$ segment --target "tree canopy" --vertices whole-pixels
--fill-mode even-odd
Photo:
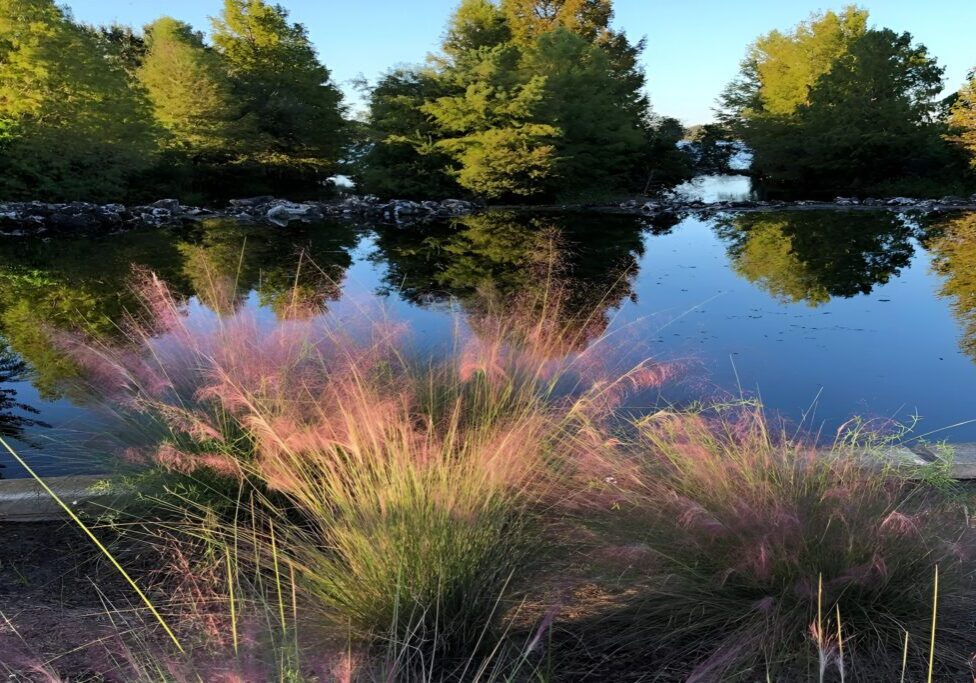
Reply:
[[[399,161],[423,169],[424,189],[449,187],[447,176],[472,195],[498,200],[609,194],[643,188],[656,171],[660,179],[681,177],[687,170],[678,160],[676,128],[653,117],[644,91],[645,79],[636,62],[643,44],[633,45],[610,28],[613,7],[608,0],[545,2],[463,0],[450,20],[440,53],[406,80],[403,72],[387,76],[373,92],[369,116],[369,146],[360,175],[371,191],[394,194],[402,187],[411,192],[418,188],[375,164],[396,155]],[[399,102],[413,107],[420,115],[389,118]]]
[[[212,39],[216,49],[223,58],[235,94],[245,116],[251,116],[257,127],[255,152],[262,163],[301,167],[322,174],[334,172],[345,143],[341,93],[332,81],[329,70],[320,63],[303,25],[289,22],[287,11],[279,5],[270,5],[260,0],[225,0],[221,15],[214,19]]]
[[[137,75],[152,103],[155,119],[168,132],[162,141],[164,146],[193,156],[223,154],[242,149],[246,139],[253,136],[253,119],[243,119],[241,108],[231,90],[231,84],[218,55],[205,46],[202,35],[193,31],[191,26],[165,16],[146,27],[146,41],[148,50],[137,71]]]
[[[923,46],[915,43],[910,34],[868,27],[867,11],[850,6],[840,13],[828,12],[814,16],[789,33],[774,31],[758,39],[750,48],[737,79],[726,90],[721,98],[724,122],[754,151],[753,172],[762,177],[772,189],[798,188],[810,194],[852,193],[861,194],[919,187],[935,182],[953,167],[953,158],[942,139],[946,128],[935,116],[943,71]]]
[[[65,200],[116,199],[125,192],[130,177],[146,169],[152,163],[153,131],[148,103],[140,91],[132,87],[121,65],[104,59],[100,42],[92,33],[79,27],[51,0],[1,0],[0,5],[0,194],[6,198],[53,198]]]
[[[967,83],[963,86],[951,108],[949,121],[951,132],[950,139],[961,147],[968,154],[970,165],[976,169],[976,68],[970,72]]]

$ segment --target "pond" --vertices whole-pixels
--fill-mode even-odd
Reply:
[[[127,288],[134,264],[155,271],[190,302],[189,309],[226,313],[244,305],[268,316],[286,316],[296,280],[313,309],[354,317],[373,303],[381,303],[387,315],[406,322],[417,341],[434,353],[448,343],[458,319],[485,306],[487,298],[506,301],[540,284],[537,265],[554,253],[573,308],[598,308],[603,332],[619,335],[621,352],[646,354],[680,364],[679,378],[654,399],[674,404],[754,397],[789,424],[829,436],[851,416],[908,423],[920,418],[913,434],[933,440],[976,441],[976,226],[976,213],[913,218],[885,211],[748,213],[679,217],[664,223],[620,215],[516,213],[497,211],[441,223],[405,227],[328,223],[277,228],[212,221],[177,230],[139,231],[99,239],[0,239],[0,431],[12,438],[42,475],[100,471],[104,466],[106,420],[71,385],[76,368],[59,352],[58,332],[80,329],[111,337],[134,301]],[[0,459],[3,477],[25,476],[10,459]]]

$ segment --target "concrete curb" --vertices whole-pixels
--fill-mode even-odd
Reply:
[[[0,523],[11,522],[36,522],[57,521],[66,519],[67,515],[54,499],[50,497],[34,479],[0,480]],[[75,510],[80,512],[101,510],[118,499],[118,495],[110,491],[92,489],[97,483],[106,479],[105,475],[73,475],[46,478],[45,483],[65,502]]]
[[[67,517],[63,509],[32,479],[0,480],[0,523],[61,521]],[[103,510],[119,500],[121,493],[102,489],[94,490],[95,484],[106,480],[106,475],[74,475],[46,478],[45,483],[63,500],[78,512]],[[953,454],[952,477],[959,480],[976,480],[976,443],[950,444]],[[923,445],[917,445],[910,448],[903,446],[891,447],[885,455],[894,460],[914,462],[920,464],[936,462],[940,457],[937,452]]]

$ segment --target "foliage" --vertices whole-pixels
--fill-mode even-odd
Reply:
[[[964,149],[969,156],[971,166],[976,167],[976,69],[969,73],[968,81],[959,92],[957,98],[951,108],[949,120],[950,130],[952,134],[950,139]]]
[[[267,4],[261,0],[225,0],[221,15],[214,20],[212,38],[216,49],[223,59],[243,115],[254,121],[258,134],[246,143],[257,162],[275,168],[281,174],[322,180],[334,171],[344,149],[345,137],[340,91],[331,80],[330,72],[319,62],[304,25],[288,22],[287,12],[280,6]]]
[[[381,197],[420,199],[458,195],[464,193],[447,171],[449,157],[434,142],[440,137],[435,127],[421,108],[425,97],[439,97],[439,82],[435,76],[422,69],[400,69],[386,73],[369,93],[369,111],[361,156],[355,161],[353,175],[357,187]]]
[[[400,187],[416,192],[377,164],[383,159],[402,159],[423,169],[424,189],[443,189],[441,177],[450,173],[467,192],[491,200],[544,200],[559,197],[597,197],[646,188],[649,174],[656,182],[670,182],[689,172],[674,145],[680,137],[671,121],[654,119],[643,91],[644,77],[636,62],[643,44],[631,45],[623,35],[608,28],[613,11],[609,2],[526,3],[465,0],[453,15],[439,55],[432,58],[430,67],[405,79],[401,73],[382,82],[372,96],[370,120],[373,132],[365,159],[367,187],[387,194]],[[388,116],[402,106],[418,107],[421,117]]]
[[[187,156],[191,163],[207,158],[231,157],[242,150],[241,145],[254,138],[253,121],[243,120],[232,94],[230,82],[217,55],[204,45],[202,34],[194,33],[191,26],[165,16],[146,27],[147,52],[136,73],[153,106],[155,119],[168,134],[163,141],[164,147]]]
[[[153,133],[146,100],[138,90],[131,88],[127,74],[119,64],[104,60],[100,41],[89,32],[78,27],[50,0],[5,0],[0,3],[0,163],[0,194],[8,198],[79,200],[113,200],[125,194],[132,176],[149,167],[153,150]]]
[[[850,6],[839,15],[829,11],[801,24],[790,35],[774,31],[756,41],[743,63],[739,78],[728,87],[722,97],[725,121],[754,153],[753,171],[765,179],[770,189],[801,190],[820,196],[840,193],[864,195],[883,187],[889,191],[900,186],[911,191],[914,184],[954,170],[954,158],[943,141],[944,125],[934,120],[936,94],[941,90],[942,70],[923,46],[913,44],[911,34],[867,28],[867,12]]]

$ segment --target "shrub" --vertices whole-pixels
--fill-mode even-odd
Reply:
[[[696,680],[794,680],[811,678],[822,664],[830,672],[844,668],[858,680],[896,680],[900,674],[905,636],[909,636],[909,676],[916,681],[926,670],[933,603],[933,572],[939,567],[940,588],[935,671],[941,680],[958,680],[969,671],[968,661],[976,645],[971,626],[974,615],[972,600],[975,541],[964,507],[952,491],[926,482],[916,467],[896,465],[884,458],[872,458],[863,448],[841,443],[828,453],[794,441],[771,438],[762,415],[747,412],[735,419],[710,419],[701,414],[658,413],[637,423],[635,439],[601,463],[615,474],[597,500],[613,499],[612,511],[599,510],[600,532],[631,552],[630,597],[602,616],[594,617],[586,638],[601,652],[615,652],[634,667],[647,667]],[[843,654],[838,647],[837,630],[842,632]]]

